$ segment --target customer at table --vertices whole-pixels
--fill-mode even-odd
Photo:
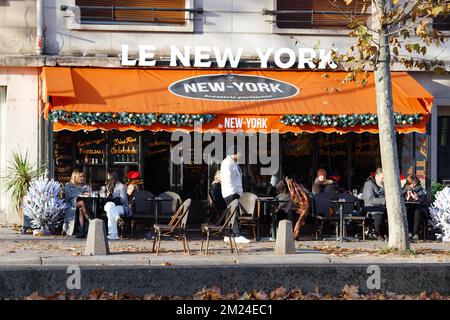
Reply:
[[[327,178],[327,173],[325,169],[321,168],[317,171],[317,175],[315,179],[312,188],[313,195],[318,193],[323,192],[326,186],[335,184],[335,181],[332,180]]]
[[[287,219],[293,222],[294,218],[293,213],[294,205],[291,198],[288,187],[285,181],[279,181],[275,187],[277,194],[275,199],[280,201],[277,207],[275,212],[275,216],[277,220],[275,225],[278,226],[278,222],[282,220]]]
[[[69,236],[74,236],[75,230],[77,212],[78,210],[78,229],[76,232],[76,237],[84,237],[86,233],[85,226],[85,222],[89,220],[89,213],[85,201],[77,198],[83,194],[88,194],[88,187],[85,183],[85,177],[83,172],[75,169],[72,173],[70,181],[65,186],[64,190],[67,207],[65,214],[63,228],[64,233]]]
[[[213,182],[212,182],[210,191],[213,204],[216,209],[222,212],[222,211],[226,209],[227,205],[222,195],[221,186],[221,174],[220,170],[217,170],[215,174]]]
[[[367,180],[364,186],[363,193],[364,204],[368,215],[374,220],[375,234],[378,240],[387,240],[387,236],[385,233],[385,223],[386,203],[385,199],[384,182],[384,177],[382,169],[378,168],[375,173],[375,176],[370,176]]]
[[[406,182],[402,189],[403,195],[406,201],[411,202],[416,202],[416,204],[408,204],[406,208],[407,208],[407,212],[409,231],[409,236],[414,240],[419,240],[419,236],[418,231],[422,221],[425,217],[426,199],[426,192],[421,185],[420,180],[414,175],[410,175],[406,178]]]
[[[108,239],[113,240],[119,239],[118,235],[117,226],[118,223],[123,223],[121,216],[130,216],[130,210],[128,204],[128,200],[127,189],[125,185],[118,181],[117,175],[115,171],[109,171],[107,175],[106,187],[108,202],[105,204],[104,209],[107,215],[108,221]]]
[[[229,205],[234,199],[239,199],[243,192],[242,179],[242,172],[239,166],[238,161],[240,154],[237,149],[237,145],[235,145],[228,149],[227,156],[222,162],[220,171],[221,187],[221,192],[226,204]],[[234,231],[236,243],[249,243],[250,240],[241,235],[239,231],[238,216],[236,214],[234,226]],[[223,241],[227,242],[230,240],[226,236]]]

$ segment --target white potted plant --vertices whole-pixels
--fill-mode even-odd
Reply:
[[[33,235],[49,235],[52,228],[57,228],[62,224],[64,212],[66,205],[64,200],[61,195],[62,193],[62,185],[58,182],[52,179],[50,180],[45,177],[41,177],[32,181],[23,202],[22,207],[24,215],[28,217],[34,230]]]
[[[450,242],[450,187],[446,187],[441,191],[437,192],[436,195],[435,200],[430,208],[430,212],[431,224],[436,228],[440,228],[442,231],[442,242]]]

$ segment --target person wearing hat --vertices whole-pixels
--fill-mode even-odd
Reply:
[[[239,166],[238,161],[240,154],[237,149],[236,144],[227,150],[227,157],[222,161],[220,170],[221,188],[222,196],[228,206],[234,199],[239,199],[243,192],[242,179],[242,172]],[[239,234],[238,223],[238,215],[235,216],[234,231],[236,243],[248,243],[251,241]],[[229,242],[229,238],[225,237],[223,242]]]
[[[143,182],[140,178],[140,173],[137,171],[130,171],[127,173],[128,183],[127,190],[128,198],[131,199],[133,198],[136,191],[140,190],[143,183]]]

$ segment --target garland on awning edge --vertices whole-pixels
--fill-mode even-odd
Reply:
[[[285,115],[281,117],[281,121],[284,125],[293,126],[315,125],[325,127],[342,127],[340,128],[348,127],[361,126],[378,125],[378,118],[377,114],[354,114],[332,115],[318,114],[316,115]],[[394,120],[396,125],[411,125],[423,121],[424,117],[422,114],[405,115],[405,114],[394,113]]]
[[[134,113],[122,112],[114,113],[108,112],[104,113],[78,112],[71,112],[60,110],[54,110],[49,113],[49,120],[54,123],[62,121],[69,123],[94,126],[98,124],[112,124],[146,126],[150,126],[159,123],[165,125],[171,126],[173,125],[178,127],[183,126],[193,126],[197,123],[205,124],[210,122],[215,119],[216,116],[211,114],[167,114],[145,113]]]
[[[113,113],[109,112],[103,113],[99,112],[95,113],[87,112],[72,112],[61,110],[54,110],[49,113],[49,120],[54,123],[62,121],[68,123],[94,126],[98,124],[115,124],[126,125],[149,126],[158,123],[169,126],[188,126],[192,127],[197,123],[206,124],[214,120],[217,116],[213,114],[167,114],[145,113],[133,113],[123,112]],[[377,114],[354,114],[332,115],[321,114],[313,115],[284,115],[279,119],[284,125],[291,126],[315,125],[323,127],[347,127],[377,125],[378,119]],[[408,115],[395,113],[394,118],[396,125],[411,125],[423,121],[425,115],[419,114]]]

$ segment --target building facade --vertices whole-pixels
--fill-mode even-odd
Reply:
[[[9,125],[2,126],[1,147],[2,152],[0,166],[5,167],[8,154],[19,145],[22,149],[27,149],[37,162],[48,162],[50,171],[67,179],[69,171],[88,160],[93,166],[106,162],[131,164],[124,170],[137,169],[147,173],[156,167],[157,180],[168,181],[160,185],[149,182],[148,189],[162,191],[166,189],[187,190],[206,183],[202,168],[191,167],[181,168],[170,165],[159,165],[168,159],[151,156],[164,149],[162,141],[168,140],[165,131],[152,134],[145,130],[136,137],[135,145],[126,146],[132,151],[123,153],[124,160],[116,161],[109,146],[109,160],[105,161],[103,153],[96,159],[83,152],[95,152],[85,148],[71,154],[71,164],[55,162],[55,149],[59,139],[84,144],[102,139],[108,128],[101,128],[91,133],[91,138],[83,137],[83,129],[72,135],[66,129],[54,130],[55,126],[43,120],[48,107],[60,100],[45,80],[44,68],[72,68],[83,71],[88,69],[195,70],[195,51],[205,47],[213,53],[216,46],[222,54],[227,47],[234,54],[243,48],[238,67],[233,68],[228,64],[223,68],[218,67],[215,57],[211,56],[213,70],[261,70],[257,47],[263,52],[274,51],[268,61],[268,69],[276,71],[287,59],[286,53],[279,57],[280,63],[276,64],[276,51],[281,48],[291,49],[296,55],[297,62],[302,49],[344,51],[352,45],[354,39],[348,38],[347,21],[344,15],[327,1],[315,0],[306,1],[278,0],[178,0],[118,1],[51,0],[47,1],[6,1],[6,5],[0,2],[0,27],[0,44],[0,99],[3,103],[0,121]],[[286,134],[281,141],[286,147],[282,161],[284,170],[310,183],[316,169],[321,166],[342,176],[347,189],[361,185],[362,177],[366,176],[380,164],[376,135],[368,133],[311,133]],[[450,166],[445,165],[449,150],[446,142],[450,135],[447,124],[450,118],[450,77],[409,70],[409,74],[434,97],[428,128],[420,133],[407,133],[398,136],[402,174],[417,173],[429,186],[432,181],[450,180]],[[128,61],[137,60],[142,45],[154,46],[153,55],[147,60],[156,60],[157,66],[123,65],[124,53],[128,53]],[[171,46],[176,46],[181,54],[191,48],[185,62],[191,66],[170,66]],[[449,58],[448,43],[439,48],[429,47],[428,56]],[[5,195],[0,206],[0,221],[11,221]],[[357,0],[351,10],[364,18],[361,5]],[[247,177],[250,185],[257,179],[248,167]],[[105,175],[91,172],[92,178],[101,181]],[[134,147],[139,149],[139,160],[132,158]],[[107,136],[104,143],[124,138]],[[308,65],[304,64],[302,70],[295,69],[296,64],[289,71],[306,71]],[[396,65],[393,71],[408,71]],[[74,81],[74,86],[68,91],[78,92]],[[446,28],[444,19],[438,28]],[[167,113],[175,112],[168,107]],[[185,173],[180,179],[180,171]]]

